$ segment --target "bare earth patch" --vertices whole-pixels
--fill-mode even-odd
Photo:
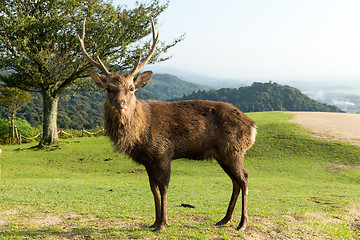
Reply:
[[[347,221],[350,223],[352,227],[356,229],[356,230],[360,237],[360,205],[359,203],[355,203],[349,210],[349,216],[347,217]]]
[[[294,115],[294,119],[290,120],[290,121],[301,125],[307,129],[313,132],[315,136],[320,138],[329,140],[346,142],[360,146],[360,114],[336,113],[312,112],[290,112]]]
[[[65,220],[66,219],[60,216],[54,215],[47,215],[49,216],[39,217],[31,218],[31,223],[35,225],[36,226],[51,226],[60,224],[64,222]]]

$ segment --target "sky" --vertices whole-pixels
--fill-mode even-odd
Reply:
[[[325,83],[330,82],[354,82],[360,88],[360,0],[354,0],[187,0],[170,0],[169,6],[159,18],[157,28],[160,32],[160,40],[168,42],[185,33],[185,40],[169,51],[169,55],[174,56],[169,60],[154,66],[170,67],[213,77],[257,81],[297,81]],[[113,3],[133,7],[135,1],[125,0],[114,0]]]

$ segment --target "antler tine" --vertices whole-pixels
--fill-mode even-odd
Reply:
[[[132,70],[130,74],[131,75],[136,75],[141,69],[142,68],[146,65],[154,53],[155,52],[157,43],[159,39],[159,30],[155,36],[155,27],[154,22],[152,17],[151,19],[152,28],[153,42],[152,47],[149,53],[145,59],[141,63],[141,53],[138,61]]]
[[[105,74],[106,75],[111,75],[111,74],[107,69],[101,60],[99,56],[97,56],[97,58],[99,62],[100,66],[101,65],[101,69],[100,70]],[[104,71],[101,70],[102,69],[104,69]]]
[[[99,69],[102,73],[106,75],[107,76],[112,74],[107,70],[107,69],[98,56],[97,57],[99,62],[97,62],[89,56],[90,55],[86,52],[84,44],[85,33],[85,29],[86,17],[83,22],[82,38],[81,39],[79,35],[77,36],[80,42],[80,46],[82,51],[84,55],[88,60],[91,64],[93,66]]]
[[[159,34],[159,30],[158,32],[155,39],[155,27],[154,22],[152,17],[151,16],[152,31],[153,38],[153,42],[156,42],[157,43]]]

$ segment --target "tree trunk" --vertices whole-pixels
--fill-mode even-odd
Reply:
[[[11,125],[12,134],[11,139],[10,141],[14,141],[15,143],[15,112],[12,112]]]
[[[43,94],[43,137],[40,143],[40,145],[57,143],[56,142],[58,141],[57,124],[57,112],[59,96],[53,96],[49,90],[44,90],[44,88],[42,92]]]

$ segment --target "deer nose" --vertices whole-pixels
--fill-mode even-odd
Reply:
[[[127,107],[125,100],[121,99],[123,100],[117,101],[114,103],[114,107],[118,109],[126,109]]]

